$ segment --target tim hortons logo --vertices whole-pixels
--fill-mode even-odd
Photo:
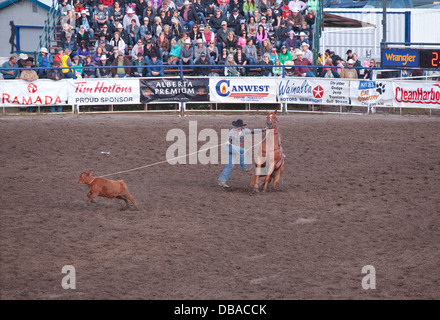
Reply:
[[[111,84],[106,84],[103,82],[98,81],[96,84],[88,82],[74,82],[75,88],[75,93],[131,93],[133,88],[129,87],[121,86],[121,85],[117,83]],[[91,85],[90,87],[86,85]]]

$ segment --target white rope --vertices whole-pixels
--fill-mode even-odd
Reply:
[[[161,161],[146,165],[130,169],[112,173],[104,175],[101,175],[101,177],[105,177],[118,174],[125,173],[142,169],[150,167],[161,164],[163,163],[172,161],[185,157],[214,148],[216,148],[224,144],[225,143],[222,143],[215,146],[203,149],[187,154],[173,158]],[[254,146],[250,146],[249,148],[245,150],[245,153],[250,149],[257,146],[263,142],[266,138],[263,138],[259,143]]]

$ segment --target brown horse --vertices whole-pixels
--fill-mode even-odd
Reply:
[[[255,164],[256,168],[251,180],[250,186],[257,192],[259,191],[259,186],[264,183],[263,191],[267,191],[268,184],[272,182],[272,186],[275,188],[279,181],[284,170],[284,155],[281,143],[281,140],[277,125],[277,109],[273,112],[266,111],[267,118],[266,125],[267,128],[265,137],[262,142],[260,151]]]

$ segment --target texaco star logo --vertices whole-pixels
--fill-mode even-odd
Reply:
[[[312,91],[315,98],[320,99],[323,97],[324,89],[319,85],[315,87]]]
[[[35,93],[37,90],[37,86],[35,84],[31,83],[32,84],[29,84],[27,88],[29,93]]]

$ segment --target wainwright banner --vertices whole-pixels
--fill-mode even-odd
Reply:
[[[224,78],[214,77],[209,79],[210,102],[225,103],[229,102],[234,103],[244,102],[277,103],[277,82],[270,78],[260,78],[232,77]]]
[[[335,104],[340,105],[349,105],[349,95],[350,81],[345,79],[333,79],[299,78],[285,78],[278,81],[278,91],[280,102],[292,104],[324,104],[331,105]]]
[[[408,81],[397,81],[392,83],[393,85],[393,92],[394,96],[393,105],[396,107],[427,108],[440,109],[440,83],[430,82]]]
[[[104,79],[100,78],[83,80],[85,79],[68,80],[69,93],[68,98],[68,103],[72,105],[89,105],[112,104],[140,104],[139,79],[121,78],[108,78]]]
[[[28,82],[23,80],[0,80],[0,106],[9,106],[52,105],[59,105],[66,104],[67,98],[67,93],[66,82],[63,80],[58,81],[46,80],[37,80],[32,82]]]
[[[355,106],[378,107],[393,107],[393,85],[391,81],[383,81],[377,80],[373,81],[367,80],[351,80],[350,92],[351,104]]]
[[[177,101],[181,102],[194,101],[209,101],[208,95],[209,91],[207,78],[194,78],[196,79],[188,78],[183,79],[163,78],[161,79],[144,79],[140,80],[141,101],[144,103],[155,101]]]

